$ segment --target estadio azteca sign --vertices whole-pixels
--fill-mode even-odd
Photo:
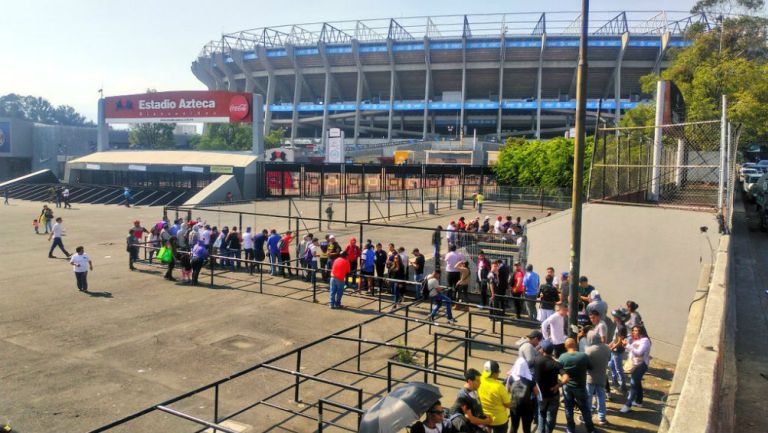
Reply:
[[[161,92],[132,95],[115,96],[105,98],[105,116],[107,123],[165,123],[188,122],[227,123],[234,122],[252,122],[252,93],[238,93],[223,91],[180,91],[178,92]]]

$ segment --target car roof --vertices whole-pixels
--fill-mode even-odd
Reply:
[[[742,167],[746,168],[750,167],[754,167],[758,164],[757,163],[749,162],[742,164]]]
[[[768,160],[762,160],[757,163],[758,166],[768,166]]]

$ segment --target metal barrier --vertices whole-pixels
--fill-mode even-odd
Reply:
[[[465,381],[464,377],[459,375],[443,372],[432,369],[411,364],[407,364],[392,360],[387,360],[387,393],[391,392],[393,379],[392,378],[392,366],[396,366],[417,371],[420,371],[424,373],[424,382],[428,383],[429,374],[433,374],[433,382],[436,381],[437,376],[449,378],[457,380],[461,382]],[[402,381],[396,380],[399,382],[404,382]]]

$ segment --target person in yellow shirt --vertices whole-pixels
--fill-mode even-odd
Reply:
[[[482,214],[482,210],[484,201],[485,199],[484,195],[480,192],[478,191],[475,196],[475,200],[478,213],[478,214]]]
[[[484,414],[488,417],[492,419],[490,427],[493,433],[506,433],[508,428],[509,409],[512,404],[511,397],[504,384],[503,381],[499,380],[500,366],[496,361],[487,361],[484,366],[484,371],[481,376],[481,383],[478,389],[478,395]]]

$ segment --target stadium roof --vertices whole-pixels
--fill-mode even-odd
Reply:
[[[71,163],[119,164],[167,165],[227,166],[245,167],[257,160],[257,157],[249,152],[200,151],[174,150],[137,150],[133,151],[115,151],[97,152],[69,161]]]
[[[250,29],[222,35],[221,39],[214,40],[205,45],[200,56],[209,56],[215,53],[227,53],[233,50],[250,50],[255,47],[314,46],[321,44],[348,44],[353,41],[370,42],[417,40],[425,38],[435,39],[519,37],[547,34],[553,35],[578,36],[581,24],[580,12],[558,11],[542,13],[509,13],[429,16],[324,22],[285,25]],[[674,36],[682,36],[691,25],[698,24],[710,29],[714,23],[703,13],[694,14],[684,11],[591,11],[590,16],[589,33],[596,36],[617,36],[625,33],[650,36],[668,33]]]

